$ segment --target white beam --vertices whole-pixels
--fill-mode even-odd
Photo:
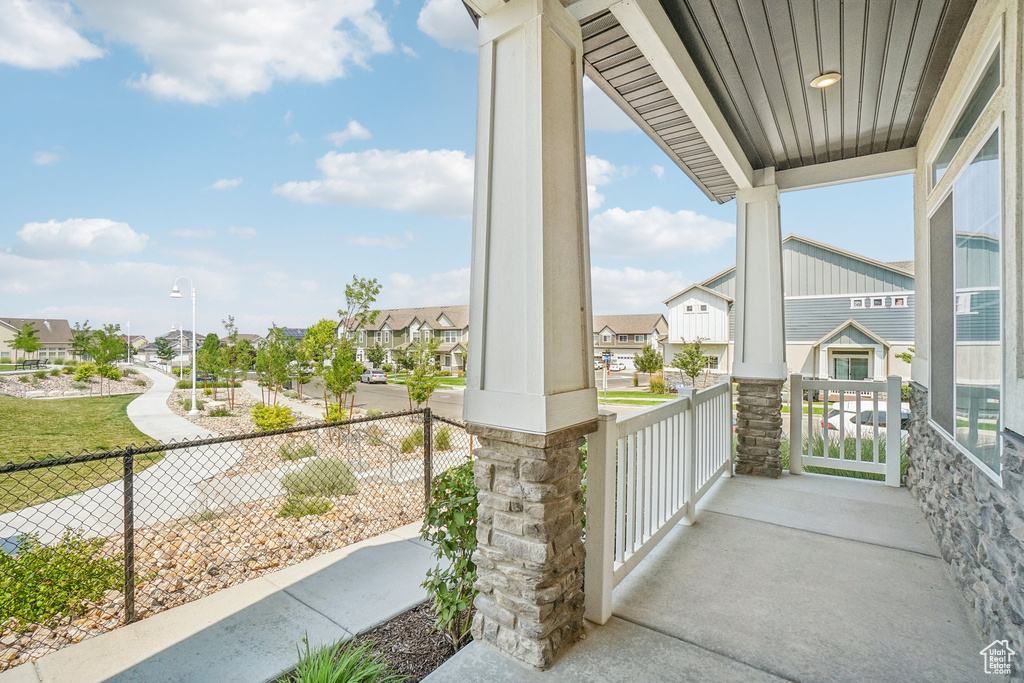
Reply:
[[[500,8],[505,2],[505,0],[463,0],[464,4],[478,17],[488,14]]]
[[[739,189],[752,188],[752,167],[672,24],[658,0],[624,0],[609,8],[650,63],[736,184]]]
[[[822,163],[776,172],[775,177],[780,191],[790,191],[829,186],[847,183],[914,173],[917,165],[917,147],[879,153],[835,161]]]
[[[562,0],[564,6],[577,21],[581,21],[587,18],[607,10],[613,5],[622,0]]]

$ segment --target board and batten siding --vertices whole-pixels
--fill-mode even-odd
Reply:
[[[723,298],[696,288],[694,288],[668,302],[669,337],[667,341],[676,344],[693,341],[699,338],[709,343],[727,343],[731,337],[730,322],[731,313],[729,303]],[[700,305],[706,305],[709,310],[705,313],[700,313]],[[689,304],[695,308],[690,314],[685,311]]]
[[[783,240],[782,255],[784,292],[787,297],[799,296],[857,294],[914,291],[914,278],[909,275],[820,247],[790,236]],[[719,292],[731,298],[735,298],[735,269],[731,269],[702,284],[706,287]]]

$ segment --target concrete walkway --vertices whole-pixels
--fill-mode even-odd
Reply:
[[[228,469],[242,457],[242,449],[233,443],[212,446],[168,451],[160,462],[137,474],[134,479],[136,507],[135,523],[137,527],[194,514],[202,509],[203,498],[199,483]],[[84,492],[0,515],[0,541],[12,542],[20,534],[35,533],[44,545],[58,541],[66,528],[81,528],[90,537],[111,535],[123,530],[123,483],[119,480]],[[150,389],[127,406],[128,416],[140,431],[165,443],[218,435],[194,424],[172,412],[166,403],[174,386],[174,379],[146,368],[137,369],[155,382]]]
[[[985,681],[980,651],[984,645],[919,510],[907,491],[860,480],[808,474],[772,480],[739,476],[721,481],[700,506],[697,525],[675,527],[651,554],[614,590],[613,618],[604,626],[587,625],[586,639],[575,645],[547,672],[534,671],[482,644],[471,644],[426,679],[434,683],[476,680],[520,682],[573,681],[789,680],[794,681]]]
[[[286,406],[292,409],[293,412],[301,414],[319,421],[324,421],[324,410],[322,404],[315,401],[305,402],[290,398],[279,393],[277,399],[277,404]],[[262,400],[263,394],[258,383],[250,380],[246,380],[242,382],[242,388],[254,398]]]
[[[89,683],[103,681],[151,683],[175,682],[261,683],[272,680],[295,666],[304,637],[312,648],[334,643],[364,632],[427,599],[421,584],[434,562],[428,545],[418,537],[418,522],[289,567],[77,644],[0,675],[0,683]]]

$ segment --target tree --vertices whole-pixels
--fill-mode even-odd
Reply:
[[[306,330],[306,334],[299,344],[300,353],[307,359],[314,376],[318,377],[323,381],[334,350],[338,343],[337,335],[338,325],[334,321],[327,319],[322,319]],[[325,411],[328,405],[328,393],[324,391]]]
[[[374,322],[380,311],[371,308],[382,287],[375,278],[366,279],[353,276],[352,283],[346,285],[345,290],[346,307],[337,311],[340,318],[340,329],[344,331],[344,338],[348,339],[351,333]]]
[[[98,373],[101,378],[100,393],[102,396],[102,378],[107,377],[108,381],[114,374],[112,364],[126,353],[126,343],[121,337],[119,324],[108,324],[92,332],[92,342],[89,347],[88,353],[93,359],[97,366]]]
[[[370,363],[372,368],[379,368],[383,364],[386,357],[386,350],[379,342],[366,349],[366,356]]]
[[[414,360],[414,366],[406,378],[407,393],[410,403],[410,411],[412,408],[412,403],[429,405],[429,400],[432,394],[440,385],[436,360],[436,353],[441,341],[441,337],[433,337],[426,340],[415,342],[411,350],[411,355]]]
[[[706,356],[703,351],[702,344],[705,339],[699,337],[692,342],[684,342],[683,350],[674,355],[671,367],[679,369],[681,382],[684,374],[691,378],[691,385],[695,386],[695,378],[703,371],[708,370],[708,361]]]
[[[351,342],[347,341],[339,345],[323,375],[325,390],[325,420],[331,420],[331,413],[328,395],[332,396],[336,403],[338,417],[342,416],[347,396],[354,393],[361,368],[355,358],[355,350]]]
[[[7,342],[7,345],[15,351],[15,361],[17,361],[17,350],[23,351],[23,360],[28,354],[36,351],[41,347],[41,343],[38,338],[38,332],[33,323],[28,322],[24,322],[21,327],[15,333],[14,338]]]
[[[235,388],[240,376],[244,376],[250,364],[249,350],[248,346],[243,347],[240,343],[234,317],[229,315],[227,319],[221,320],[226,332],[226,341],[221,350],[222,362],[221,360],[222,372],[228,381],[228,398],[229,410],[235,408]],[[243,340],[247,345],[249,341]]]
[[[221,351],[221,346],[219,338],[216,334],[210,333],[204,339],[197,354],[196,361],[197,369],[205,376],[212,377],[214,381],[213,396],[216,401],[217,395],[217,381],[223,370],[223,357]],[[204,380],[204,386],[208,386],[208,380]]]
[[[660,372],[664,365],[664,357],[648,342],[634,358],[634,365],[637,371],[648,374],[650,378],[653,373]]]
[[[896,358],[908,364],[911,364],[913,357],[916,352],[915,347],[909,347],[907,351],[895,354]]]
[[[79,360],[83,360],[88,354],[92,341],[92,331],[89,325],[89,321],[87,320],[83,323],[75,323],[72,333],[71,348],[73,356],[77,356]]]
[[[169,364],[176,354],[170,341],[165,337],[158,337],[154,343],[157,357],[162,361]]]
[[[392,356],[395,364],[399,369],[407,372],[412,370],[415,365],[415,359],[412,353],[411,354],[409,349],[396,348],[392,350]]]
[[[256,370],[260,385],[267,390],[267,395],[264,399],[264,404],[270,401],[276,406],[277,396],[283,384],[289,380],[289,363],[295,359],[295,340],[275,325],[268,332],[266,344],[256,354]]]

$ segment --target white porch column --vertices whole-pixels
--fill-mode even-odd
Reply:
[[[749,189],[740,189],[737,194],[737,244],[735,310],[736,320],[735,354],[733,375],[737,383],[737,473],[778,477],[781,472],[779,445],[781,437],[781,390],[787,376],[779,190],[774,181],[774,168],[755,172],[756,187]]]
[[[469,431],[480,439],[473,471],[480,490],[477,533],[478,598],[473,637],[538,668],[550,667],[559,651],[574,641],[583,628],[580,447],[584,435],[597,429],[597,405],[592,366],[590,279],[582,105],[582,40],[579,26],[557,0],[512,0],[507,3],[473,1],[482,15],[479,24],[479,82],[470,322],[474,331],[473,350],[468,360],[464,415]]]

